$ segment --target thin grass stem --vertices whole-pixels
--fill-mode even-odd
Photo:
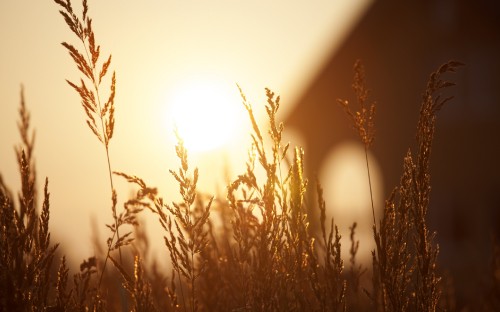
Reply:
[[[180,275],[181,274],[180,270],[176,270],[178,271],[177,275],[178,277],[179,285],[181,292],[181,294],[183,302],[184,311],[187,312],[185,297],[183,289],[181,280]]]
[[[371,206],[372,210],[373,224],[375,230],[376,228],[376,222],[374,206],[373,193],[371,179],[370,169],[368,157],[368,148],[366,144],[364,149],[365,151],[365,158],[366,162],[368,179],[370,194]]]
[[[111,192],[113,192],[114,188],[113,180],[112,175],[111,163],[109,153],[109,139],[107,135],[105,135],[105,141],[104,143],[106,154],[108,169],[109,178],[110,182]],[[102,111],[102,106],[100,96],[99,88],[97,84],[95,79],[96,75],[95,70],[95,66],[92,69],[93,74],[92,81],[96,95],[99,111]],[[118,224],[117,220],[116,211],[113,211],[113,217],[115,222],[116,232],[113,233],[112,238],[112,242],[116,236],[119,241],[120,238]],[[84,40],[81,38],[86,54],[87,60],[91,65],[91,59],[90,59],[88,50]],[[100,115],[100,120],[102,132],[104,134],[106,133],[106,129],[104,123],[103,117],[104,116]],[[122,254],[120,246],[118,249],[119,252],[120,264],[122,264]],[[109,256],[109,248],[108,252],[103,269],[104,270],[106,266],[107,259]]]

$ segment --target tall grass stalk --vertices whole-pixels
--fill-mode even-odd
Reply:
[[[0,310],[5,311],[17,310],[22,311],[32,311],[48,306],[51,294],[49,286],[54,282],[51,275],[52,265],[58,245],[56,244],[51,246],[49,226],[50,212],[50,195],[48,191],[48,179],[46,177],[43,192],[43,202],[40,208],[37,204],[37,186],[34,153],[35,132],[30,129],[30,115],[26,107],[23,88],[21,88],[18,129],[23,143],[15,148],[21,180],[21,188],[18,197],[17,206],[14,197],[0,175]]]
[[[458,67],[464,65],[459,62],[451,61],[444,64],[431,74],[422,101],[417,128],[417,135],[418,153],[415,158],[409,149],[403,163],[403,173],[399,187],[395,188],[391,196],[386,203],[379,230],[375,232],[376,251],[372,252],[375,275],[376,295],[377,305],[385,311],[415,310],[420,311],[435,311],[439,309],[438,305],[441,293],[439,284],[441,279],[437,266],[437,259],[439,247],[434,241],[436,234],[428,229],[428,212],[430,197],[430,158],[435,129],[435,125],[438,111],[453,97],[442,98],[441,93],[443,89],[453,86],[454,83],[444,80],[442,76],[449,73],[454,73]]]
[[[87,15],[88,11],[87,0],[83,0],[83,9],[81,19],[75,14],[70,0],[54,0],[62,9],[59,11],[71,31],[78,37],[85,51],[85,57],[77,48],[66,42],[61,43],[68,51],[83,76],[80,80],[80,86],[68,80],[68,84],[77,91],[80,96],[82,105],[85,111],[87,118],[86,123],[92,132],[103,145],[105,149],[109,179],[112,196],[112,213],[114,224],[108,227],[112,232],[112,237],[107,241],[108,248],[101,274],[99,285],[101,284],[107,262],[113,249],[117,248],[119,253],[120,261],[122,262],[121,243],[124,238],[120,237],[119,230],[120,221],[116,211],[117,195],[113,183],[113,179],[111,163],[109,153],[109,143],[113,135],[115,122],[114,115],[114,104],[116,88],[116,76],[114,71],[112,75],[108,100],[103,104],[101,93],[101,86],[102,80],[107,75],[112,56],[110,55],[102,64],[99,69],[98,64],[100,53],[100,46],[96,45],[94,32],[92,28],[92,19]],[[85,79],[91,83],[92,89],[88,88],[84,80]],[[99,127],[95,119],[99,120]]]
[[[351,120],[353,127],[357,132],[364,146],[366,165],[367,171],[371,205],[373,221],[373,226],[376,227],[376,221],[372,187],[372,182],[370,173],[370,169],[368,157],[368,152],[374,140],[375,136],[374,118],[376,107],[375,101],[368,105],[367,100],[369,93],[365,83],[365,71],[361,60],[357,60],[354,65],[354,80],[352,87],[355,93],[359,110],[352,112],[349,101],[339,99],[337,101],[342,107],[347,115]]]

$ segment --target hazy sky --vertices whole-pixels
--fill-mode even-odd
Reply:
[[[109,146],[113,169],[141,176],[166,194],[171,191],[173,180],[167,170],[177,168],[173,143],[169,139],[173,127],[166,115],[176,91],[198,80],[218,81],[225,87],[239,83],[254,106],[264,105],[264,87],[269,87],[282,96],[282,109],[285,114],[363,12],[370,0],[318,1],[96,1],[89,0],[89,6],[97,41],[103,56],[113,54],[112,67],[117,73],[116,121],[115,134]],[[17,191],[19,180],[13,146],[19,142],[17,127],[20,84],[24,84],[26,101],[32,117],[32,125],[37,131],[35,150],[39,187],[47,175],[50,181],[52,238],[66,245],[80,246],[69,258],[77,262],[93,254],[90,242],[90,216],[96,216],[103,242],[108,233],[102,224],[111,222],[109,182],[104,149],[85,124],[85,117],[78,95],[66,84],[65,79],[78,81],[80,76],[70,57],[60,43],[66,41],[80,47],[58,12],[58,6],[50,1],[1,0],[0,8],[0,172],[8,185]],[[224,160],[245,152],[247,146],[241,144],[246,137],[237,137],[227,144],[228,151],[192,155],[193,162],[200,167],[202,188],[212,191],[216,182],[209,170],[221,165]],[[126,200],[131,187],[115,176],[120,200]],[[80,13],[81,3],[73,1],[73,8]]]

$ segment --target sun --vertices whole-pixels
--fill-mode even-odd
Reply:
[[[193,79],[178,86],[174,91],[170,100],[168,114],[189,151],[202,152],[219,148],[235,139],[241,130],[245,117],[244,109],[235,84],[230,83],[212,78],[213,79]]]

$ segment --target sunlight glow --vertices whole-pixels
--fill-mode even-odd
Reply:
[[[111,66],[117,73],[116,124],[111,149],[113,168],[119,171],[139,175],[153,186],[169,190],[175,186],[173,179],[166,179],[166,168],[175,169],[178,163],[174,148],[176,141],[173,131],[176,123],[189,149],[190,164],[200,168],[199,190],[224,198],[226,181],[245,171],[246,150],[251,141],[248,117],[244,111],[233,116],[232,110],[243,110],[235,82],[239,83],[257,114],[266,102],[264,87],[268,87],[282,96],[280,120],[284,119],[307,90],[362,16],[373,0],[338,1],[320,0],[315,2],[275,0],[266,2],[265,10],[261,1],[124,1],[117,10],[115,1],[91,1],[89,14],[94,17],[96,34],[104,55],[113,54]],[[68,30],[54,4],[48,5],[46,1],[7,1],[0,1],[0,36],[3,48],[0,52],[0,153],[2,177],[15,188],[21,184],[12,147],[20,142],[16,124],[20,82],[25,83],[27,104],[30,110],[32,126],[37,129],[35,149],[38,177],[50,177],[51,207],[50,223],[55,225],[53,237],[67,240],[66,246],[74,246],[70,255],[76,265],[96,252],[88,238],[96,232],[89,224],[89,215],[94,215],[97,220],[110,220],[108,208],[109,186],[104,169],[95,164],[103,164],[103,151],[84,122],[85,117],[78,96],[63,80],[80,77],[71,59],[58,43],[75,38]],[[235,100],[228,108],[220,108],[226,100],[216,101],[217,93]],[[124,181],[120,195],[126,197],[131,187]],[[153,250],[164,250],[164,240],[154,240],[157,244]],[[147,230],[153,235],[152,224],[158,221],[151,219]],[[74,1],[74,10],[81,11],[80,1]],[[75,183],[68,183],[68,177],[73,177]],[[68,214],[68,206],[76,208]],[[99,227],[104,229],[103,222],[99,221]],[[74,224],[82,225],[75,229]]]
[[[237,137],[237,134],[242,131],[240,126],[246,117],[237,89],[236,85],[227,83],[213,79],[200,79],[187,82],[175,90],[175,94],[171,97],[169,116],[177,129],[185,144],[189,151],[206,151],[221,147]]]

